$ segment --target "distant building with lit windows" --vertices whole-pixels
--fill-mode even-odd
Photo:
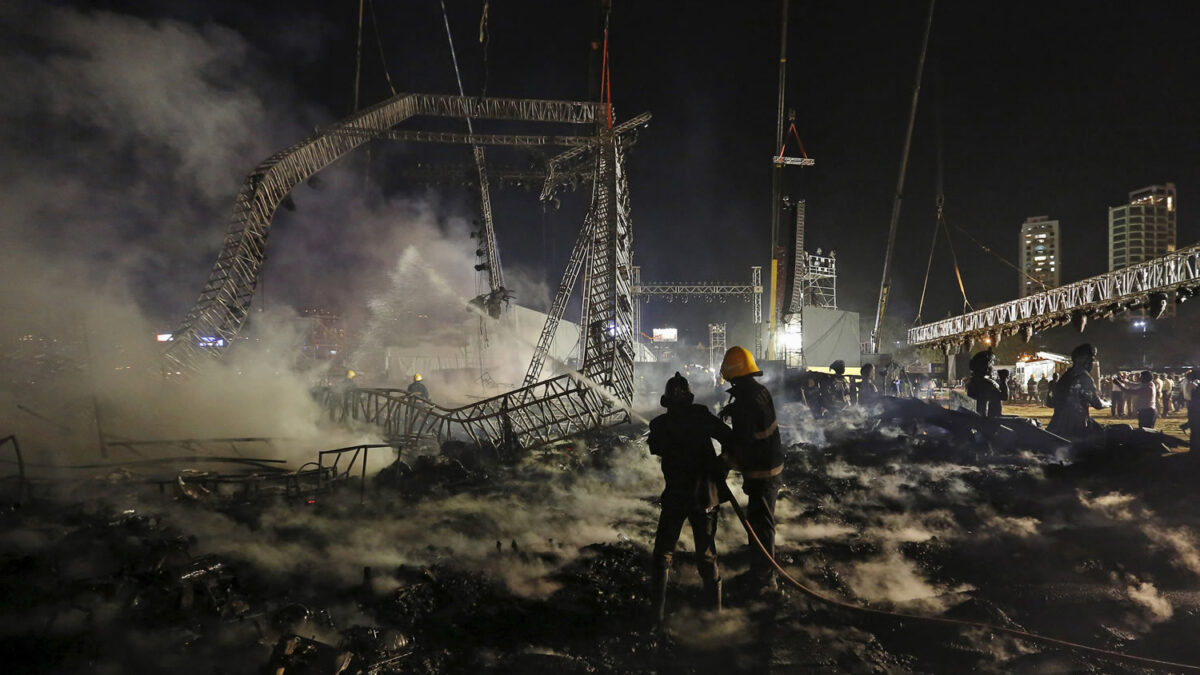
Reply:
[[[1176,188],[1173,182],[1144,188],[1129,193],[1129,204],[1108,208],[1109,256],[1109,272],[1162,256],[1175,250],[1177,241],[1177,207]]]
[[[1019,297],[1025,297],[1060,285],[1060,266],[1059,221],[1043,216],[1029,216],[1021,226],[1019,266],[1021,271],[1020,280]]]

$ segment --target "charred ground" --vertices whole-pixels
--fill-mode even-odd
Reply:
[[[92,479],[43,485],[26,502],[6,508],[0,544],[3,650],[21,673],[144,672],[169,669],[177,673],[334,672],[344,662],[349,672],[1141,672],[1134,667],[973,630],[863,615],[815,601],[791,588],[766,598],[753,595],[744,576],[752,553],[727,505],[718,537],[728,606],[720,615],[700,611],[699,584],[687,555],[677,556],[667,627],[656,631],[647,612],[648,566],[661,479],[636,427],[596,435],[504,463],[467,447],[402,455],[403,463],[370,479],[363,505],[355,485],[298,499],[279,494],[161,494],[142,473],[109,471]],[[817,422],[788,406],[791,438],[779,511],[779,560],[794,576],[821,592],[862,605],[983,622],[1171,661],[1189,661],[1200,622],[1200,549],[1191,494],[1196,471],[1187,455],[1130,454],[1120,461],[1074,463],[1024,452],[998,453],[925,428],[877,427],[864,418]]]

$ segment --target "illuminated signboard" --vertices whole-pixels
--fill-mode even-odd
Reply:
[[[652,339],[656,342],[677,342],[677,328],[656,328],[652,330]]]

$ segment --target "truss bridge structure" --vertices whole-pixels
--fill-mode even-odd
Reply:
[[[1028,341],[1035,333],[1057,326],[1072,324],[1082,331],[1088,319],[1103,318],[1129,311],[1146,309],[1159,314],[1171,299],[1182,301],[1200,293],[1200,245],[1196,245],[1141,263],[1031,295],[954,317],[913,327],[907,333],[908,343],[915,346],[940,346],[948,353],[987,336],[995,344],[1004,336],[1017,335]]]
[[[586,175],[592,186],[591,203],[522,389],[458,409],[442,409],[390,390],[351,390],[337,403],[326,397],[336,419],[376,421],[393,438],[443,437],[456,430],[479,442],[543,442],[626,418],[633,394],[634,311],[632,297],[632,225],[628,183],[624,165],[624,152],[651,117],[647,112],[613,127],[609,103],[403,93],[371,106],[268,158],[250,173],[239,192],[216,263],[198,298],[163,353],[165,371],[192,372],[223,354],[245,323],[263,264],[274,215],[296,186],[372,139],[471,145],[474,151],[483,211],[479,269],[489,272],[490,297],[506,296],[487,191],[489,180],[482,146],[567,147],[549,160],[542,174],[541,199],[553,201],[558,190]],[[581,371],[539,383],[538,376],[576,279],[583,278],[583,354]],[[483,119],[574,126],[578,133],[545,135],[477,132],[471,121]],[[429,117],[467,120],[467,133],[398,128],[410,120]]]

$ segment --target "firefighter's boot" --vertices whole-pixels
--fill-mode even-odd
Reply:
[[[722,600],[722,592],[723,582],[720,578],[715,580],[706,580],[704,583],[704,601],[706,608],[712,611],[721,611],[723,607]]]
[[[665,567],[656,567],[652,570],[651,587],[651,615],[656,624],[661,625],[665,620],[667,589],[669,574],[669,568]]]

